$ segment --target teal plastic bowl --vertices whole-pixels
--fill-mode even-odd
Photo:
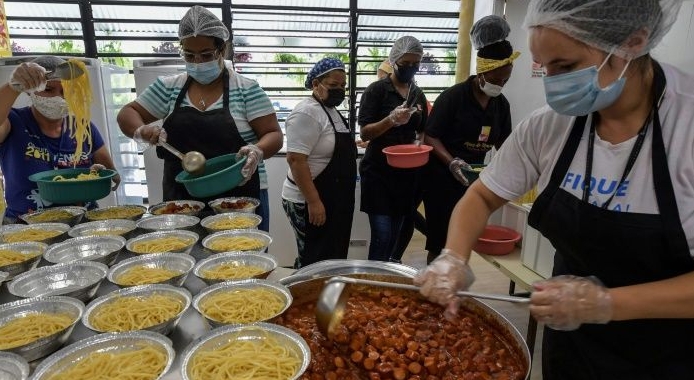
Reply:
[[[59,175],[68,179],[77,177],[80,174],[87,174],[91,171],[87,168],[74,168],[72,169],[66,169],[52,170],[35,173],[27,178],[32,181],[37,183],[40,196],[47,201],[58,204],[72,204],[80,202],[95,201],[108,196],[111,191],[112,184],[112,179],[117,173],[116,171],[107,169],[99,170],[99,179],[93,179],[69,181],[54,181],[53,179]]]
[[[235,154],[228,154],[210,159],[206,161],[204,173],[202,176],[195,176],[187,172],[183,171],[176,176],[176,182],[183,184],[190,195],[200,198],[204,198],[209,197],[223,193],[239,185],[244,178],[241,174],[241,170],[247,158],[242,156],[237,162]]]
[[[477,170],[473,170],[463,169],[463,173],[470,183],[471,183],[478,179],[479,177],[480,172],[488,165],[485,164],[473,164],[469,165],[473,168]]]

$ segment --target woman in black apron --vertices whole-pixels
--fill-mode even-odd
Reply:
[[[350,129],[347,121],[335,107],[341,105],[345,96],[346,77],[343,63],[338,58],[324,58],[315,65],[308,75],[305,83],[306,87],[313,90],[312,97],[298,104],[287,119],[286,125],[287,135],[287,158],[290,168],[283,190],[283,206],[295,232],[298,249],[298,255],[294,267],[299,268],[322,260],[347,258],[354,210],[356,177],[356,147],[354,133]],[[324,134],[325,120],[325,115],[334,139],[331,156],[326,166],[316,175],[312,174],[309,162],[312,154],[316,154],[326,148],[319,143],[321,139],[328,138],[329,134]],[[305,140],[315,141],[314,145],[300,139],[306,133],[310,134]],[[313,162],[317,161],[318,157],[313,157]],[[296,194],[297,187],[300,194]]]
[[[530,45],[535,60],[546,67],[545,92],[551,109],[534,114],[511,135],[512,144],[506,145],[460,202],[451,222],[456,230],[471,230],[471,234],[449,235],[447,257],[435,261],[414,281],[424,286],[424,294],[442,304],[454,304],[452,291],[464,288],[469,251],[490,213],[506,201],[496,193],[521,195],[537,182],[537,177],[512,174],[537,165],[541,190],[527,221],[551,241],[556,251],[552,278],[534,285],[530,309],[533,316],[545,324],[542,358],[544,380],[585,379],[692,379],[694,370],[690,355],[694,350],[694,262],[689,237],[682,224],[691,223],[692,185],[680,173],[691,165],[691,142],[683,131],[693,128],[688,112],[694,105],[691,87],[678,86],[694,79],[652,60],[648,54],[670,27],[681,4],[675,1],[615,0],[554,2],[543,0],[530,2],[525,24],[531,27]],[[579,175],[590,180],[575,188],[572,180]],[[606,192],[602,179],[616,183]],[[556,114],[575,116],[570,127],[562,123],[573,119]],[[608,153],[612,153],[623,166],[616,166]],[[552,127],[558,132],[544,140]],[[504,180],[502,172],[513,178]]]
[[[191,196],[182,184],[175,182],[175,177],[183,170],[179,159],[167,151],[157,147],[157,156],[164,159],[163,188],[163,200],[192,199],[206,202],[215,198],[230,196],[243,196],[260,198],[260,182],[257,168],[262,159],[276,153],[282,145],[281,131],[274,113],[252,119],[248,122],[259,140],[254,144],[249,144],[240,133],[230,109],[230,73],[223,60],[229,35],[228,30],[216,16],[203,7],[193,6],[180,21],[179,30],[183,58],[186,62],[186,80],[174,99],[170,97],[164,101],[149,101],[149,107],[163,107],[172,111],[165,117],[162,128],[150,123],[158,119],[136,101],[125,106],[119,114],[118,120],[121,128],[127,135],[132,135],[139,142],[154,144],[163,136],[167,142],[182,152],[199,151],[208,159],[231,153],[248,157],[241,173],[246,177],[242,184],[227,192],[203,199]],[[166,96],[151,87],[141,96],[153,98]],[[165,102],[173,100],[173,107]],[[266,97],[257,101],[267,101]]]

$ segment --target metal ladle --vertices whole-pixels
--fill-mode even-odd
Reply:
[[[201,153],[196,151],[191,151],[183,154],[178,150],[166,142],[161,141],[158,144],[179,158],[182,162],[182,166],[185,171],[193,175],[199,175],[204,173],[205,166],[206,160],[205,156]]]
[[[73,65],[68,61],[60,64],[56,66],[55,70],[46,72],[45,75],[46,80],[53,80],[57,79],[64,80],[69,80],[77,78],[84,74],[84,72],[78,65]],[[20,84],[16,82],[11,82],[10,85],[17,91],[21,91],[22,89]]]
[[[335,331],[344,316],[346,303],[350,292],[346,289],[348,284],[359,284],[391,288],[420,291],[420,287],[414,285],[359,279],[347,277],[337,276],[327,280],[318,299],[315,313],[318,327],[322,334],[331,339]],[[457,291],[456,295],[462,297],[469,297],[509,302],[518,303],[529,303],[529,298],[516,297],[464,291]]]

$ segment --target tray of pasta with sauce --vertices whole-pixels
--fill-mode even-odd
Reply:
[[[32,181],[37,183],[39,193],[43,199],[56,204],[69,204],[81,202],[94,201],[104,198],[111,192],[111,186],[112,179],[118,172],[108,169],[104,169],[97,171],[91,171],[88,169],[72,168],[74,169],[66,169],[52,170],[35,173],[27,178]]]

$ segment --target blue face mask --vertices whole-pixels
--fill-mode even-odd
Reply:
[[[618,79],[604,88],[600,88],[598,80],[598,74],[609,58],[611,53],[598,68],[594,66],[564,74],[543,78],[547,103],[559,114],[574,116],[582,116],[606,108],[615,102],[622,93],[626,80],[623,76],[628,66],[628,61]]]
[[[198,82],[202,84],[208,84],[218,78],[222,71],[219,61],[215,59],[215,60],[207,62],[200,63],[186,62],[186,68],[187,74]]]
[[[402,66],[395,63],[395,68],[394,73],[398,80],[402,83],[410,83],[416,74],[419,70],[419,65],[411,66]]]

